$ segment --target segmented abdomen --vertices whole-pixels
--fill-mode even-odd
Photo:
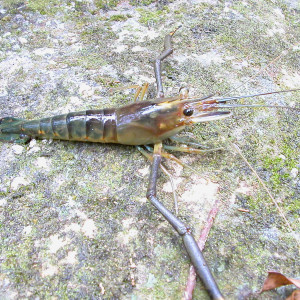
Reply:
[[[105,143],[117,143],[116,122],[116,113],[115,109],[104,109],[100,110],[90,110],[79,112],[75,112],[43,119],[24,122],[21,126],[22,133],[26,135],[39,138],[56,139],[78,141],[102,142]]]

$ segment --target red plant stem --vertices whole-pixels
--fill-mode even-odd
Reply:
[[[219,200],[216,200],[210,212],[209,212],[206,224],[201,233],[198,241],[198,245],[202,252],[203,248],[204,250],[206,240],[207,240],[211,228],[212,228],[214,220],[218,212],[219,208]],[[190,266],[190,271],[185,290],[182,300],[192,300],[193,292],[194,289],[196,284],[196,274],[195,270],[193,266]]]

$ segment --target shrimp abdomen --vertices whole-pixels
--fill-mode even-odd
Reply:
[[[84,141],[108,143],[116,143],[117,141],[115,113],[115,109],[104,109],[102,110],[90,110],[78,112],[73,112],[66,114],[35,120],[27,121],[18,119],[17,121],[10,122],[6,122],[6,126],[1,129],[1,135],[5,134],[6,138],[10,135],[10,140],[14,140],[19,135],[42,139],[55,139],[77,141]],[[4,118],[11,121],[12,118]]]

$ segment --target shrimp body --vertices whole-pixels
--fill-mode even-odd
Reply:
[[[218,109],[216,100],[190,99],[182,99],[176,97],[172,98],[160,98],[149,101],[135,103],[118,108],[112,108],[97,110],[91,110],[76,112],[30,121],[12,118],[4,118],[0,120],[0,140],[12,141],[23,140],[27,140],[31,138],[46,139],[54,139],[76,141],[107,143],[116,143],[128,145],[139,145],[154,144],[172,136],[181,131],[187,126],[200,122],[215,119],[219,119],[228,116],[231,112],[217,111],[209,111]]]

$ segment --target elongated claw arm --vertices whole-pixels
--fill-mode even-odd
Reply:
[[[156,144],[154,148],[154,152],[152,166],[147,193],[147,198],[173,227],[183,239],[184,244],[188,254],[196,270],[197,275],[198,275],[204,284],[210,295],[212,299],[216,299],[219,300],[224,299],[213,277],[207,264],[206,263],[201,251],[192,235],[191,230],[159,201],[156,195],[156,185],[161,158],[161,144]]]

